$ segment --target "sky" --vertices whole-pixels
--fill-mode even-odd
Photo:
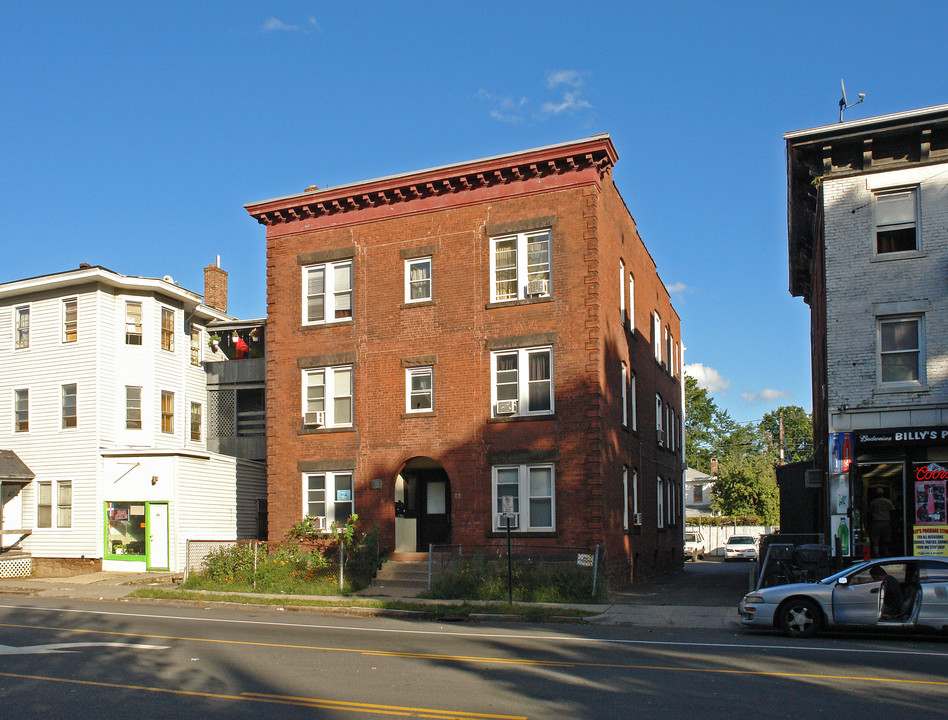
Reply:
[[[941,32],[948,24],[948,2],[927,2],[583,2],[334,2],[207,0],[198,3],[56,2],[0,2],[0,196],[6,209],[0,233],[0,283],[76,268],[82,261],[132,276],[171,276],[184,288],[203,293],[203,268],[218,257],[229,274],[229,313],[247,319],[266,315],[265,231],[242,207],[248,203],[301,192],[534,148],[609,132],[619,155],[613,176],[681,316],[685,364],[737,422],[753,422],[782,404],[811,408],[808,307],[788,293],[785,132],[837,123],[843,78],[851,103],[865,92],[865,102],[845,111],[850,120],[948,103],[948,49]]]

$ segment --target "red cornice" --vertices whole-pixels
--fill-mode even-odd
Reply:
[[[441,207],[467,204],[490,198],[532,193],[596,182],[615,164],[617,155],[608,135],[598,135],[584,140],[454,165],[249,204],[245,206],[249,214],[268,227],[268,235],[276,226],[302,223],[305,227],[281,227],[277,234],[291,233],[319,226],[365,222],[383,217],[429,211]]]

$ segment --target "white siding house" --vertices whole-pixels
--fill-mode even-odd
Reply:
[[[165,279],[124,276],[101,267],[83,265],[77,270],[0,284],[0,449],[14,452],[34,477],[0,477],[0,535],[5,550],[12,544],[31,557],[36,574],[70,574],[100,568],[108,570],[183,569],[186,538],[204,536],[225,540],[256,536],[256,527],[237,518],[253,516],[256,501],[266,497],[265,466],[207,451],[206,409],[207,393],[202,354],[207,342],[206,323],[233,318],[202,303],[202,297]]]

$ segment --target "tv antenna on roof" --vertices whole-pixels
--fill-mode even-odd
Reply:
[[[847,104],[847,100],[845,86],[842,78],[841,80],[842,96],[839,102],[839,122],[843,123],[843,114],[845,110],[861,103],[865,100],[866,93],[858,93],[859,100],[852,104]]]

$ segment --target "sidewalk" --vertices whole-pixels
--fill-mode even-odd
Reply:
[[[606,625],[624,625],[648,627],[723,629],[739,627],[736,601],[714,605],[689,604],[674,596],[681,592],[681,576],[643,584],[634,592],[616,593],[611,604],[557,604],[549,607],[582,609],[599,613],[584,619],[588,623]],[[176,588],[175,578],[170,573],[140,573],[98,572],[66,578],[22,578],[0,579],[0,599],[6,594],[81,600],[122,600],[139,588],[148,587]],[[378,597],[360,594],[359,599],[401,600],[422,605],[452,604],[456,601],[431,600],[409,596],[401,597],[390,594]],[[486,613],[471,617],[478,620],[520,620],[520,616]],[[342,607],[343,611],[365,614],[372,613],[372,608]],[[323,596],[316,599],[343,602],[351,598],[344,596]],[[266,595],[271,598],[288,598],[305,596]],[[216,593],[207,592],[207,601],[212,602]],[[332,611],[332,608],[306,608],[318,611]]]

